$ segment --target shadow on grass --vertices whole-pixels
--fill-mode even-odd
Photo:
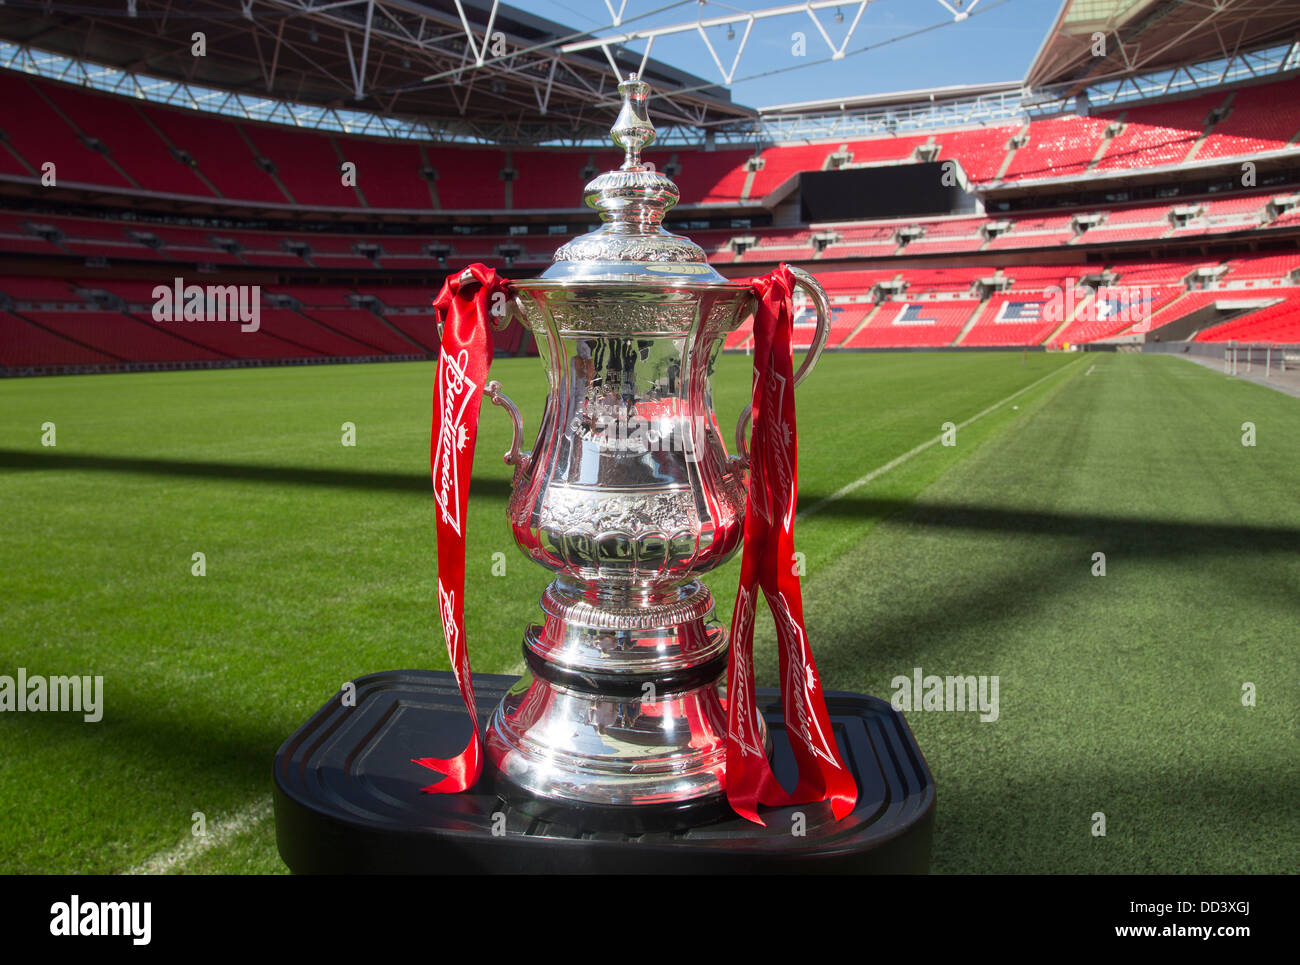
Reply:
[[[1300,560],[1300,529],[1283,526],[1239,526],[1222,523],[1023,510],[966,503],[937,503],[847,498],[825,506],[821,512],[844,519],[874,517],[918,534],[971,534],[964,563],[957,555],[944,562],[948,578],[941,587],[929,583],[933,575],[926,569],[891,574],[886,596],[871,590],[876,575],[861,565],[839,562],[805,594],[810,633],[816,637],[819,666],[840,685],[869,689],[905,668],[941,662],[982,636],[994,650],[1052,607],[1063,588],[1078,588],[1081,574],[1089,574],[1093,551],[1100,550],[1128,564],[1147,564],[1162,568],[1193,567],[1214,575],[1224,595],[1244,607],[1257,606],[1268,612],[1284,612],[1295,592],[1285,579],[1269,579],[1276,562]],[[778,679],[774,647],[766,647],[757,658],[761,684],[772,686]],[[1006,560],[986,555],[1003,538],[1017,538],[1022,548]],[[1248,558],[1261,565],[1240,567]]]
[[[814,639],[817,664],[825,679],[833,679],[839,687],[870,692],[903,669],[943,662],[968,645],[954,627],[970,632],[979,627],[990,635],[994,649],[1000,650],[1010,637],[995,634],[999,627],[1014,627],[1027,614],[1033,614],[1054,591],[1079,571],[1080,553],[1071,547],[1056,545],[1049,554],[1038,556],[1032,569],[1009,569],[993,566],[973,566],[963,572],[961,581],[948,583],[938,593],[922,579],[904,584],[896,597],[865,596],[855,591],[855,580],[869,581],[872,574],[840,569],[829,581],[822,579],[804,599],[810,637]],[[761,686],[775,686],[779,681],[776,646],[765,646],[755,657]]]
[[[1055,538],[1084,540],[1098,548],[1122,545],[1126,557],[1159,557],[1196,553],[1276,552],[1300,555],[1300,528],[1284,526],[1261,526],[1190,520],[1151,519],[1142,517],[1025,510],[957,502],[928,503],[920,500],[882,500],[846,498],[824,506],[818,513],[850,518],[882,518],[910,508],[906,523],[927,527],[975,532],[1024,534]]]
[[[42,453],[19,450],[0,450],[0,470],[47,470],[105,472],[140,475],[177,476],[201,479],[226,480],[284,485],[403,492],[427,496],[432,494],[431,479],[426,475],[402,473],[233,463],[57,453]],[[509,481],[494,479],[474,479],[474,492],[506,498],[510,490]]]
[[[115,773],[125,775],[137,772],[145,761],[151,774],[176,782],[177,787],[195,786],[215,777],[220,784],[244,784],[269,790],[272,757],[297,724],[288,727],[276,723],[271,714],[247,714],[235,720],[206,713],[195,700],[186,700],[180,687],[175,692],[190,707],[186,713],[134,704],[110,692],[106,697],[103,720],[92,727],[78,713],[30,713],[22,715],[22,725],[66,746],[84,745],[86,756]]]
[[[75,834],[79,821],[109,822],[121,853],[112,859],[94,852],[56,859],[22,854],[20,866],[37,872],[80,870],[68,861],[90,861],[79,869],[100,874],[121,872],[186,838],[193,810],[225,815],[271,793],[273,755],[298,725],[279,723],[271,714],[247,713],[233,717],[186,697],[178,688],[176,703],[142,705],[108,692],[102,721],[91,726],[75,713],[24,713],[18,732],[7,735],[7,750],[44,761],[44,768],[67,768],[63,791],[47,778],[40,782],[45,789],[18,799],[24,809],[48,809],[49,815],[28,818],[27,830],[17,832],[17,841],[26,833],[53,840]],[[32,843],[33,850],[44,855],[46,846]]]
[[[1300,554],[1300,527],[1276,527],[1105,515],[1029,511],[965,503],[928,503],[907,499],[844,498],[820,506],[817,514],[853,519],[881,519],[909,509],[909,523],[935,528],[981,532],[1026,533],[1058,538],[1085,538],[1096,545],[1123,545],[1128,556],[1160,557],[1194,553],[1278,552]],[[87,471],[263,482],[270,484],[406,492],[425,497],[432,493],[428,476],[404,473],[162,459],[7,450],[0,450],[0,470],[44,470]],[[508,479],[474,478],[471,492],[487,497],[507,498],[511,488]],[[801,501],[809,506],[819,501],[824,494],[804,493]]]

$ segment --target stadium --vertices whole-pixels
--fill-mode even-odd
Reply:
[[[641,23],[646,4],[587,4],[607,26],[592,31],[489,0],[194,0],[85,0],[73,7],[12,1],[0,8],[0,485],[9,512],[0,540],[0,674],[103,678],[102,714],[2,713],[0,872],[281,873],[268,787],[270,755],[318,705],[356,675],[397,667],[447,669],[432,591],[435,556],[425,425],[440,337],[431,301],[449,275],[476,261],[515,279],[538,275],[559,247],[594,227],[582,186],[622,160],[607,138],[625,73],[649,81],[658,140],[645,154],[681,191],[665,227],[696,242],[726,278],[749,278],[789,262],[813,273],[831,296],[830,336],[816,372],[799,391],[799,526],[808,626],[827,686],[888,697],[915,674],[992,676],[1002,705],[984,716],[917,706],[906,715],[938,784],[934,872],[1271,873],[1294,871],[1300,543],[1300,12],[1279,0],[1064,0],[1021,79],[859,95],[851,60],[825,99],[752,108],[733,99],[727,62],[756,26],[785,15],[841,61],[858,27],[891,3],[679,4]],[[473,475],[467,622],[476,672],[521,674],[519,638],[550,575],[519,557],[507,524],[509,423],[486,405]],[[546,398],[535,336],[516,321],[494,335],[494,370],[535,432]],[[720,425],[740,411],[750,390],[750,322],[728,336],[712,380]],[[980,23],[992,4],[935,2],[926,13],[954,32]],[[220,322],[185,316],[191,287],[230,299]],[[721,613],[731,613],[736,560],[709,577]],[[760,686],[777,679],[771,630],[756,640]],[[654,54],[682,35],[705,39],[694,62]],[[812,308],[795,318],[796,349],[812,344]]]

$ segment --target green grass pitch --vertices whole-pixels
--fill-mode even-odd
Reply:
[[[828,355],[799,393],[801,508],[795,542],[807,560],[804,590],[811,640],[827,687],[891,696],[896,675],[998,675],[999,719],[982,723],[975,712],[910,711],[907,716],[938,784],[932,869],[939,872],[1291,872],[1300,849],[1297,821],[1300,595],[1300,401],[1167,356],[920,354]],[[434,601],[434,519],[427,460],[432,365],[415,362],[0,381],[0,673],[104,675],[104,719],[94,724],[68,713],[0,713],[0,872],[112,873],[144,867],[192,872],[283,872],[267,810],[271,757],[284,738],[346,681],[383,668],[447,668]],[[518,672],[520,637],[549,575],[516,552],[506,524],[508,422],[503,411],[486,406],[471,491],[468,632],[476,672]],[[535,431],[546,383],[537,360],[500,360],[492,367]],[[749,387],[749,358],[724,357],[715,378],[715,398],[727,437]],[[959,426],[954,447],[935,443],[831,502],[818,502],[937,436],[946,421]],[[757,640],[760,684],[775,684],[774,638],[764,615]],[[736,561],[709,577],[724,621],[730,618]],[[221,834],[206,850],[193,846],[195,811]],[[341,445],[343,422],[356,424],[356,447]],[[191,575],[193,553],[206,554],[206,576]],[[55,423],[56,446],[41,446],[44,422]],[[505,553],[506,577],[491,575],[496,552]],[[1255,424],[1255,446],[1242,445],[1244,422]],[[1094,553],[1105,553],[1105,576],[1095,575]]]

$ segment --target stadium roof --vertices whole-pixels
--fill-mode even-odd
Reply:
[[[658,93],[649,106],[660,126],[716,124],[751,119],[756,112],[732,103],[728,89],[626,49],[562,51],[561,45],[591,36],[492,0],[335,0],[329,3],[310,0],[192,0],[184,5],[167,0],[80,0],[75,4],[51,4],[38,0],[12,0],[0,7],[0,39],[163,79],[329,107],[362,109],[428,120],[447,132],[509,143],[607,135],[611,107],[618,99],[612,66],[625,73],[638,69]],[[195,30],[205,33],[206,56],[192,55]]]
[[[1063,96],[1071,96],[1098,82],[1137,73],[1177,68],[1189,63],[1231,57],[1254,48],[1295,40],[1300,36],[1300,9],[1293,0],[1066,0],[1025,78],[1025,86],[1032,89],[1055,88]]]

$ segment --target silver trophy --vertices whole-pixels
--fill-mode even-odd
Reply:
[[[698,576],[726,562],[741,544],[745,508],[747,407],[735,431],[737,455],[728,456],[713,407],[709,380],[727,334],[738,328],[755,306],[747,283],[727,280],[707,264],[701,247],[662,228],[663,217],[681,196],[671,179],[640,161],[640,151],[656,137],[646,109],[649,86],[632,76],[618,87],[624,100],[611,137],[627,154],[621,168],[598,175],[585,188],[586,203],[600,212],[601,227],[562,246],[540,278],[515,283],[514,309],[534,332],[550,383],[534,450],[521,452],[523,426],[518,410],[492,381],[486,391],[513,418],[513,444],[504,459],[516,467],[508,515],[518,543],[527,556],[556,573],[540,600],[545,621],[526,630],[523,648],[529,670],[497,707],[487,727],[487,748],[503,792],[533,814],[573,808],[615,816],[663,811],[676,821],[720,808],[725,777],[727,632],[715,617],[713,596]],[[818,314],[816,332],[795,384],[811,370],[826,342],[830,316],[826,294],[810,274],[792,269]],[[757,732],[770,743],[761,713]]]

